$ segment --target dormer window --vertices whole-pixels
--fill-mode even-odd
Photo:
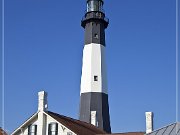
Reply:
[[[30,125],[28,128],[28,135],[37,135],[37,125]]]
[[[52,122],[54,123],[50,123],[48,126],[48,135],[58,135],[58,123]]]

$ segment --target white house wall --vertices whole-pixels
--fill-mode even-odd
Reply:
[[[44,113],[45,117],[43,118],[45,118],[44,122],[45,121],[44,125],[45,124],[46,135],[48,135],[48,126],[49,124],[54,122],[58,123],[58,135],[67,135],[68,131],[69,132],[73,135],[77,135],[75,133],[60,123],[46,113]],[[34,119],[30,121],[24,126],[20,127],[19,130],[18,130],[14,133],[10,135],[28,135],[28,126],[33,125],[37,125],[37,135],[39,135],[38,131],[39,131],[38,127],[39,129],[38,122],[39,124],[38,119],[37,117],[36,119]],[[41,113],[43,112],[38,112]]]

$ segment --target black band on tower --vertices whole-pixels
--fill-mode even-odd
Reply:
[[[84,29],[85,27],[85,46],[86,44],[95,43],[100,44],[105,46],[105,30],[107,27],[109,23],[108,19],[106,18],[105,17],[104,13],[97,11],[99,12],[95,11],[90,11],[92,12],[87,12],[85,16],[81,22],[81,25]]]
[[[104,93],[93,92],[89,92],[87,93],[83,93],[81,94],[80,111],[80,120],[84,121],[89,123],[91,120],[91,111],[97,111],[97,117],[98,127],[102,129],[108,133],[111,133],[110,120],[109,113],[108,96],[108,95]]]

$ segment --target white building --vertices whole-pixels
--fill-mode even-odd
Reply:
[[[88,123],[78,120],[65,116],[49,111],[48,112],[47,99],[47,93],[44,91],[42,91],[38,93],[38,111],[34,114],[16,129],[10,134],[13,135],[144,135],[144,132],[137,132],[121,133],[109,134],[97,127],[92,124]]]
[[[88,135],[105,134],[105,132],[95,126],[88,123],[73,119],[69,117],[64,116],[53,112],[48,111],[47,104],[47,93],[44,91],[42,91],[38,93],[39,98],[38,99],[38,111],[34,114],[21,125],[15,130],[14,131],[11,135]]]

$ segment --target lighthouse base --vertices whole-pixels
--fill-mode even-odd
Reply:
[[[109,110],[108,99],[108,95],[104,93],[96,92],[88,92],[86,93],[81,93],[80,110],[80,120],[88,123],[92,123],[91,121],[92,119],[91,112],[96,112],[96,116],[92,116],[97,118],[94,119],[96,120],[95,125],[100,128],[107,132],[107,133],[111,133],[110,121]]]

